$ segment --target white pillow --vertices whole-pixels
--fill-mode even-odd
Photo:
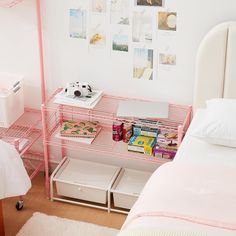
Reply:
[[[192,131],[190,134],[212,144],[221,145],[229,147],[236,147],[236,99],[213,99],[207,101],[207,105],[205,117]]]

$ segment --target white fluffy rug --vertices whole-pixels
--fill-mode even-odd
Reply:
[[[25,224],[16,236],[116,236],[119,232],[118,230],[100,226],[93,224],[76,221],[57,217],[55,216],[50,216],[40,213],[36,212]]]

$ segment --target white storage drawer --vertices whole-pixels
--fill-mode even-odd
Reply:
[[[140,171],[129,169],[122,169],[111,190],[112,195],[113,193],[114,205],[116,207],[128,209],[131,209],[134,204],[138,198],[143,188],[148,180],[152,174],[152,173]]]
[[[75,159],[70,158],[66,158],[66,160],[57,173],[53,179],[56,183],[57,194],[63,196],[97,203],[106,204],[108,199],[108,191],[111,187],[121,168],[118,167],[107,165],[91,162],[83,161]]]
[[[9,128],[24,112],[24,99],[23,90],[22,79],[24,79],[20,76],[3,73],[0,73],[0,127],[7,128]]]

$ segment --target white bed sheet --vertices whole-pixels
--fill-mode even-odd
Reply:
[[[192,136],[191,135],[191,131],[198,122],[202,119],[204,119],[205,109],[199,109],[196,114],[186,135],[182,143],[174,160],[178,162],[182,161],[199,162],[209,162],[215,165],[225,165],[236,166],[236,148],[230,148],[208,144]],[[207,236],[236,236],[235,231],[226,230],[212,227],[189,222],[181,220],[159,217],[141,217],[143,218],[138,218],[131,223],[130,223],[128,227],[129,229],[142,227],[155,228],[165,231],[171,230],[175,231],[179,231],[194,232],[202,233]]]
[[[23,195],[25,195],[30,188],[31,186],[31,182],[29,177],[26,171],[21,158],[15,148],[11,145],[0,140],[0,199],[16,196]]]
[[[236,148],[231,148],[217,145],[209,144],[191,135],[191,131],[196,127],[196,125],[200,123],[203,118],[204,120],[205,114],[205,109],[199,109],[196,113],[183,141],[178,151],[174,160],[175,161],[184,161],[207,162],[212,164],[213,165],[224,165],[235,166],[236,168]]]

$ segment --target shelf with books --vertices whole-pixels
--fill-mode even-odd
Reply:
[[[135,100],[139,101],[141,99],[133,98],[129,98],[107,95],[109,94],[104,94],[100,100],[94,108],[90,109],[82,108],[54,103],[54,97],[63,89],[59,88],[61,89],[56,90],[54,94],[49,98],[45,105],[42,107],[44,111],[49,113],[54,117],[63,117],[67,119],[73,120],[77,118],[77,116],[88,118],[94,120],[99,120],[103,123],[108,124],[108,123],[112,125],[112,122],[119,120],[127,122],[133,122],[138,120],[134,118],[125,118],[117,117],[117,110],[120,102],[123,101]],[[158,128],[162,129],[175,130],[182,129],[182,134],[184,134],[187,129],[191,119],[191,113],[192,111],[191,106],[178,105],[174,104],[169,104],[168,118],[164,119],[155,119],[160,122],[158,124]],[[182,139],[182,135],[178,138]],[[138,122],[142,122],[140,119]]]
[[[46,104],[42,106],[43,115],[45,119],[44,123],[46,127],[44,130],[45,145],[49,145],[62,147],[64,149],[69,149],[76,150],[81,149],[94,152],[101,153],[122,158],[138,159],[162,164],[167,160],[160,158],[128,151],[128,144],[121,141],[117,142],[113,141],[112,136],[112,125],[114,121],[120,120],[124,121],[124,119],[116,117],[116,114],[120,101],[129,100],[129,98],[117,97],[104,94],[96,106],[92,109],[88,109],[76,107],[57,104],[53,102],[56,94],[62,90],[60,88],[50,97]],[[158,123],[155,126],[162,130],[166,130],[178,133],[178,143],[180,143],[189,125],[191,118],[191,107],[171,104],[169,106],[169,117],[166,119],[157,119]],[[60,137],[60,130],[64,121],[79,121],[77,120],[97,121],[101,127],[101,130],[91,142],[86,144],[73,137],[73,138]],[[134,122],[133,118],[126,119],[125,122]],[[142,120],[138,121],[142,123]]]

